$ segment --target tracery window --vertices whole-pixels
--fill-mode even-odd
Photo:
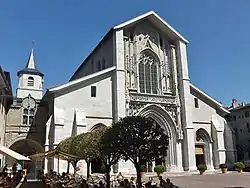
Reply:
[[[141,55],[139,62],[139,84],[140,92],[143,93],[157,94],[158,92],[159,77],[158,75],[159,67],[159,63],[156,59],[151,53],[147,52]]]
[[[21,124],[26,125],[32,125],[34,117],[35,111],[35,109],[31,108],[32,109],[26,108],[24,108],[23,111],[23,123]]]

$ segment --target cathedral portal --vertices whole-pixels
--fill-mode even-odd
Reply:
[[[157,159],[154,163],[155,165],[162,164],[166,166],[166,171],[171,172],[178,171],[182,171],[182,160],[181,141],[180,143],[178,139],[177,141],[177,132],[175,123],[167,111],[160,106],[156,105],[147,105],[145,108],[140,111],[138,115],[139,115],[150,118],[158,124],[163,128],[165,132],[163,132],[169,136],[169,146],[167,152],[166,150],[166,155],[164,159]]]

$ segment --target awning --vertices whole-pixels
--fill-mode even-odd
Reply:
[[[1,145],[0,146],[0,154],[7,155],[11,157],[17,159],[15,160],[24,161],[30,161],[30,160],[29,158],[22,155],[8,148]]]
[[[69,161],[80,160],[81,158],[77,156],[69,154],[59,151],[55,149],[53,150],[52,150],[42,153],[40,153],[29,156],[29,158],[34,159],[49,158],[58,158]]]

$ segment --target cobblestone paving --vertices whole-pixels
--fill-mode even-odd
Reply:
[[[174,184],[184,188],[250,188],[250,173],[244,173],[230,172],[226,174],[215,174],[195,175],[174,177],[170,177],[170,179]],[[164,179],[168,178],[164,174]]]

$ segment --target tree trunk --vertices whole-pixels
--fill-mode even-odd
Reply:
[[[87,181],[89,179],[90,175],[90,161],[88,160],[86,160],[87,166]]]
[[[137,188],[142,188],[141,174],[141,165],[137,164],[136,166],[135,164],[137,175]]]
[[[71,161],[66,161],[68,162],[67,167],[67,174],[69,174],[70,162]]]
[[[110,176],[111,166],[106,166],[107,171],[106,174],[106,188],[110,188],[111,187],[110,184]]]
[[[74,172],[74,178],[76,174],[76,170],[77,162],[79,161],[75,161],[73,162]]]

